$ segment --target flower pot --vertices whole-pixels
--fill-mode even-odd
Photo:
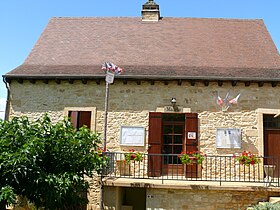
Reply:
[[[270,186],[272,181],[273,181],[273,177],[275,176],[275,167],[277,166],[273,165],[264,165],[265,178],[264,179],[265,185],[266,187]]]
[[[186,164],[185,167],[185,177],[188,178],[201,178],[202,174],[202,168],[201,164],[198,164],[193,162],[192,164]]]
[[[264,169],[266,177],[273,177],[274,176],[275,166],[276,165],[264,165]]]
[[[131,175],[131,165],[124,160],[117,160],[116,162],[118,170],[120,175],[127,176]]]

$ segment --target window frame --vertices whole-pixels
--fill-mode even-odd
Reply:
[[[96,132],[96,107],[65,107],[64,110],[64,116],[67,117],[69,116],[69,112],[72,111],[76,111],[80,112],[85,111],[89,111],[91,112],[91,116],[90,129],[91,130],[95,132]]]

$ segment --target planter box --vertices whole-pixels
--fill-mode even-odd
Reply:
[[[116,161],[117,167],[117,168],[119,172],[120,175],[128,176],[131,175],[131,165],[129,164],[124,160],[118,160]]]

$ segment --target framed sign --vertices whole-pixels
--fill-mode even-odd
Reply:
[[[196,132],[189,132],[187,133],[188,139],[196,139]]]
[[[216,133],[216,147],[219,148],[241,148],[241,129],[235,128],[217,128]]]
[[[120,143],[121,145],[126,146],[144,146],[145,134],[145,129],[144,127],[130,126],[121,126]]]
[[[108,71],[107,71],[105,80],[106,80],[107,83],[112,84],[114,81],[114,73],[112,73]]]

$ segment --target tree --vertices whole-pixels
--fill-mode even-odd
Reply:
[[[89,186],[88,182],[84,178],[85,176],[92,177],[96,171],[99,174],[107,163],[107,158],[100,154],[98,150],[100,142],[99,135],[92,133],[88,128],[83,127],[78,130],[74,128],[69,120],[64,120],[55,124],[52,123],[48,115],[44,115],[43,119],[33,122],[29,121],[27,117],[16,117],[9,121],[0,121],[0,201],[3,207],[7,202],[10,203],[14,202],[15,194],[26,197],[38,207],[45,207],[45,209],[77,209],[77,206],[88,202],[83,193],[88,190]]]

